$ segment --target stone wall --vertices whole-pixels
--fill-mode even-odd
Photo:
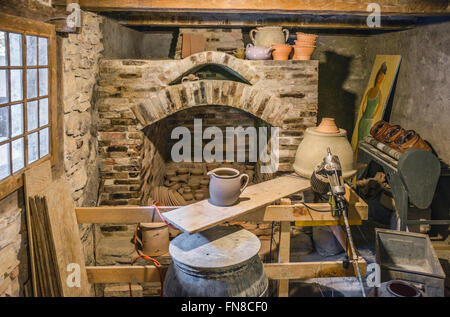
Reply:
[[[137,60],[102,60],[98,94],[100,171],[111,191],[106,200],[110,205],[115,199],[117,204],[133,203],[138,190],[124,191],[123,182],[134,181],[140,177],[136,171],[141,169],[142,129],[178,111],[197,106],[218,105],[234,107],[249,113],[276,127],[280,127],[280,160],[279,171],[292,171],[292,165],[297,147],[301,140],[305,129],[316,124],[317,106],[318,61],[243,61],[221,52],[203,52],[182,60],[163,60],[159,61]],[[251,85],[225,80],[204,80],[173,85],[169,85],[172,81],[192,68],[207,63],[216,63],[229,67],[244,77]]]
[[[96,204],[98,192],[99,176],[97,164],[96,111],[92,106],[94,87],[97,80],[99,59],[103,50],[101,26],[102,18],[94,13],[82,12],[82,25],[80,34],[70,34],[62,41],[63,57],[63,90],[64,112],[64,168],[66,177],[72,187],[75,206],[91,206]],[[87,264],[92,264],[94,256],[92,230],[92,225],[80,225],[80,235],[84,246]]]
[[[5,296],[23,296],[23,290],[22,286],[28,278],[27,236],[25,216],[25,208],[23,204],[23,190],[17,190],[0,201],[0,297]]]

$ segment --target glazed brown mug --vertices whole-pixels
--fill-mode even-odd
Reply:
[[[382,142],[383,140],[383,136],[386,131],[391,125],[387,122],[383,120],[381,120],[379,121],[373,125],[370,131],[370,135],[376,139],[377,141]]]
[[[414,149],[422,149],[431,152],[431,148],[423,140],[414,130],[408,130],[403,133],[397,137],[394,141],[397,150],[403,153],[409,150]]]

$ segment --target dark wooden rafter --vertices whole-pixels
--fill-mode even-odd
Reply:
[[[369,29],[366,16],[355,16],[341,15],[337,16],[315,15],[271,14],[272,13],[256,14],[205,13],[190,13],[134,12],[130,13],[106,13],[106,15],[118,20],[120,24],[130,27],[164,27],[168,28],[173,27],[217,27],[230,28],[247,27],[270,26],[281,26],[289,28],[337,29]],[[417,17],[382,17],[380,29],[389,30],[403,29],[415,27]]]
[[[178,11],[187,12],[211,12],[215,13],[222,12],[251,13],[265,12],[278,13],[307,14],[346,15],[367,15],[367,5],[375,1],[369,0],[346,1],[338,0],[228,0],[204,0],[200,1],[184,0],[79,0],[81,7],[86,10],[103,12],[118,11],[155,11],[174,12]],[[450,14],[449,0],[419,0],[403,1],[379,0],[375,2],[381,6],[381,12],[383,16],[402,16],[411,15],[415,16],[438,15],[446,15]]]

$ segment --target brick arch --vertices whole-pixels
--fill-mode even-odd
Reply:
[[[279,97],[268,94],[263,90],[252,86],[237,82],[221,80],[200,80],[166,87],[133,105],[132,109],[136,117],[139,121],[142,127],[146,127],[179,111],[191,108],[190,107],[211,105],[228,106],[240,109],[253,115],[276,127],[281,127],[285,115],[289,109],[288,104],[282,103]]]
[[[183,74],[194,68],[204,64],[217,64],[228,67],[242,76],[253,85],[261,79],[252,66],[245,62],[245,60],[237,58],[231,55],[221,52],[207,51],[191,55],[181,60],[177,63],[165,70],[163,80],[167,84],[173,81]]]

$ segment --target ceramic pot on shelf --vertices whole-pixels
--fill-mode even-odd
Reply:
[[[252,41],[255,46],[262,46],[269,47],[275,44],[282,44],[286,43],[286,42],[289,37],[289,30],[283,28],[278,26],[271,26],[269,27],[257,27],[256,29],[252,29],[249,34]]]
[[[310,60],[311,56],[315,49],[315,46],[294,46],[294,50],[295,52],[293,58],[295,60]]]
[[[273,49],[272,55],[274,60],[288,60],[291,52],[292,51],[292,47],[290,45],[284,44],[275,44],[274,46],[273,44],[274,51]]]
[[[383,133],[382,139],[382,143],[392,147],[392,148],[396,149],[396,147],[394,143],[393,143],[395,139],[403,133],[404,133],[404,131],[399,125],[395,125],[390,127]]]
[[[423,140],[414,130],[410,130],[406,131],[397,137],[394,141],[395,146],[398,151],[403,153],[409,150],[416,149],[420,149],[425,150],[431,152],[431,148]]]
[[[310,178],[316,166],[322,162],[324,157],[327,155],[327,148],[329,148],[333,154],[338,156],[342,166],[343,178],[347,179],[353,177],[356,173],[353,150],[347,138],[347,134],[346,130],[336,128],[339,131],[335,133],[324,132],[320,132],[323,128],[319,129],[322,125],[322,124],[317,127],[311,127],[306,129],[304,137],[297,150],[293,167],[294,171],[301,176],[308,178]]]
[[[381,120],[379,121],[373,125],[370,131],[370,135],[376,139],[377,141],[382,142],[384,133],[385,133],[388,128],[392,126],[384,120]]]
[[[248,44],[246,48],[246,52],[245,52],[247,59],[252,60],[266,60],[271,58],[271,54],[273,49],[272,47],[257,46],[251,45],[253,44]]]
[[[224,167],[222,168],[218,168],[208,172],[207,175],[210,176],[210,186],[209,184],[210,201],[213,205],[220,206],[230,206],[237,202],[241,193],[245,189],[249,182],[249,178],[247,174],[241,174],[238,170],[231,168]]]

